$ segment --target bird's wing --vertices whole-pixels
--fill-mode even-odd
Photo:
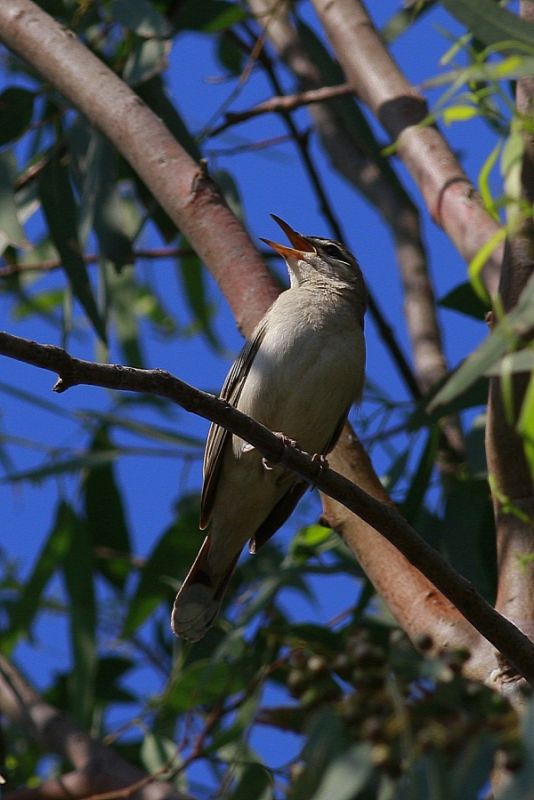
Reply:
[[[272,537],[292,513],[297,504],[310,485],[305,482],[297,479],[273,508],[268,516],[257,530],[249,544],[249,552],[255,553]],[[349,405],[339,421],[331,437],[321,452],[325,457],[334,447],[340,436],[351,406]]]
[[[204,456],[203,469],[203,483],[201,499],[200,528],[204,529],[209,522],[219,475],[224,447],[229,437],[228,431],[220,426],[212,423],[209,430]],[[226,400],[231,406],[236,406],[240,396],[251,365],[265,335],[266,323],[262,321],[256,329],[251,339],[247,341],[238,357],[232,366],[226,378],[220,393],[220,398]]]

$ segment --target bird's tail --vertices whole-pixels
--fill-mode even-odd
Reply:
[[[215,575],[209,563],[208,557],[210,545],[210,537],[206,536],[197,556],[182,585],[176,597],[173,608],[171,622],[172,628],[176,636],[192,641],[196,641],[202,638],[213,623],[218,613],[230,579],[233,573],[239,557],[239,552],[224,573]]]

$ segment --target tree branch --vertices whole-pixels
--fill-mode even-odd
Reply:
[[[477,193],[436,126],[420,125],[428,114],[425,100],[406,79],[385,47],[362,3],[357,0],[313,0],[314,5],[347,78],[360,98],[366,103],[397,145],[397,152],[419,187],[429,211],[435,222],[443,228],[465,260],[469,262],[498,229],[497,223],[487,214]],[[494,250],[483,269],[483,280],[488,291],[492,296],[497,290],[502,258],[502,246]]]
[[[499,574],[496,607],[530,636],[534,638],[534,599],[532,566],[521,565],[521,556],[534,552],[534,530],[530,521],[534,518],[534,487],[531,473],[525,457],[524,444],[516,429],[517,422],[530,376],[516,373],[512,378],[512,392],[514,408],[513,419],[509,419],[504,407],[502,382],[499,377],[491,378],[490,385],[486,447],[489,474],[493,480]],[[520,294],[534,270],[534,220],[531,215],[524,219],[506,244],[500,287],[504,310],[509,311],[515,305]],[[521,173],[521,199],[532,210],[534,202],[534,139],[531,130],[523,133],[524,148]],[[532,120],[534,111],[534,77],[524,77],[517,82],[516,106],[519,117]],[[525,1],[520,5],[522,18],[534,24],[534,4]],[[518,676],[508,676],[512,681]]]
[[[226,112],[225,117],[225,122],[210,132],[210,137],[215,137],[231,127],[264,114],[280,112],[287,112],[309,104],[323,102],[338,97],[354,93],[350,84],[345,83],[337,86],[323,86],[289,95],[275,96],[241,112]]]
[[[50,345],[44,345],[0,332],[0,354],[55,372],[60,376],[53,390],[62,392],[73,386],[83,384],[124,391],[140,392],[168,398],[185,409],[220,425],[251,444],[272,464],[287,469],[339,502],[361,518],[390,542],[452,602],[472,625],[528,680],[534,683],[534,645],[516,628],[490,606],[470,583],[461,576],[431,547],[415,531],[392,506],[380,502],[338,473],[323,466],[307,454],[288,445],[272,432],[220,399],[194,388],[163,370],[144,370],[118,365],[100,364],[71,357],[64,349]]]
[[[9,661],[0,654],[0,708],[13,722],[23,728],[46,749],[55,752],[71,763],[75,771],[56,781],[47,781],[39,796],[43,800],[64,800],[112,790],[123,790],[133,784],[144,783],[136,788],[140,800],[189,800],[186,796],[167,783],[155,781],[140,769],[128,763],[111,749],[91,737],[74,723],[68,716],[42,700]],[[36,794],[25,794],[28,790],[13,793],[13,800],[37,800]]]
[[[91,123],[105,134],[134,169],[209,268],[231,305],[238,327],[248,332],[276,297],[278,290],[244,228],[229,209],[203,166],[196,163],[180,145],[161,121],[128,86],[73,35],[30,0],[11,0],[0,4],[0,39],[12,50],[25,59],[49,81],[85,115]]]

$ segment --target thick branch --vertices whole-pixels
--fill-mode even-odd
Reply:
[[[420,125],[428,113],[425,100],[406,79],[383,44],[362,3],[357,0],[312,0],[349,82],[357,93],[369,107],[397,145],[397,151],[419,188],[435,222],[443,228],[466,261],[470,261],[497,230],[497,224],[486,212],[478,195],[445,140],[435,126]],[[503,248],[497,248],[490,257],[484,269],[483,277],[488,293],[493,294],[497,291]]]
[[[247,332],[277,295],[277,289],[245,230],[229,209],[203,168],[198,165],[175,140],[163,123],[127,85],[68,31],[30,0],[12,0],[0,4],[0,39],[11,49],[25,59],[49,81],[85,115],[91,123],[105,134],[134,169],[210,269],[230,303],[239,327]]]
[[[167,783],[151,781],[143,771],[125,761],[110,748],[93,739],[67,716],[42,700],[9,661],[0,655],[0,710],[16,724],[24,729],[47,750],[58,754],[72,764],[76,772],[65,776],[63,786],[61,780],[50,783],[49,788],[54,788],[57,793],[40,796],[67,800],[73,797],[80,797],[115,789],[123,789],[134,783],[144,782],[137,790],[137,796],[143,800],[186,800],[186,796],[178,792]]]
[[[380,502],[336,472],[323,466],[307,454],[286,444],[281,438],[223,401],[188,385],[163,370],[142,370],[118,365],[100,364],[74,358],[61,348],[49,345],[43,345],[5,333],[0,333],[0,353],[55,372],[60,376],[54,388],[59,393],[75,385],[84,384],[114,389],[148,393],[170,399],[182,407],[224,427],[251,444],[271,463],[284,467],[350,509],[401,551],[405,558],[428,578],[461,612],[477,630],[503,654],[526,679],[534,683],[534,645],[516,628],[489,605],[469,582],[462,577],[431,547],[426,543],[392,506]]]
[[[496,607],[530,636],[534,638],[534,598],[532,565],[521,565],[521,556],[534,553],[534,532],[531,521],[534,517],[534,489],[532,477],[525,457],[523,441],[516,431],[517,420],[524,398],[529,375],[517,374],[512,377],[514,417],[511,421],[505,411],[500,377],[491,378],[486,445],[489,472],[495,486],[494,503],[496,522],[499,577]],[[507,312],[515,305],[520,294],[534,270],[534,219],[530,216],[524,219],[506,246],[500,288],[504,308]],[[532,210],[534,202],[534,136],[531,128],[523,133],[524,150],[521,174],[522,200]],[[518,80],[516,94],[517,113],[525,119],[534,120],[534,77],[526,77]],[[521,5],[521,17],[534,23],[534,4],[525,1]]]

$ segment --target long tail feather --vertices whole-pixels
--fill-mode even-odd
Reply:
[[[234,571],[239,557],[239,552],[223,574],[214,575],[208,559],[210,541],[207,535],[195,560],[176,597],[173,608],[171,621],[172,629],[176,635],[191,641],[197,641],[203,637],[211,626],[217,616],[230,579]]]

